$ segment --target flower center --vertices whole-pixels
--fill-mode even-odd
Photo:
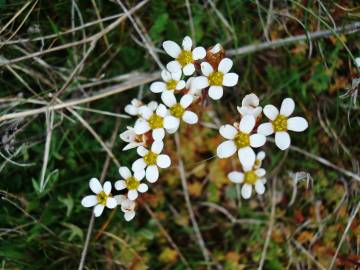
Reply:
[[[188,64],[193,62],[192,53],[191,51],[182,50],[180,54],[179,55],[176,60],[179,62],[182,67],[186,66]]]
[[[223,76],[225,75],[221,72],[216,71],[216,72],[211,73],[208,77],[208,80],[210,85],[221,86],[223,81]]]
[[[244,133],[240,132],[235,136],[234,141],[235,143],[238,148],[242,148],[248,146],[250,143],[249,138],[249,134]]]
[[[176,80],[170,79],[172,80],[167,81],[166,85],[167,89],[168,90],[172,90],[176,88],[178,82]]]
[[[155,153],[151,151],[150,151],[144,156],[144,160],[147,165],[154,165],[156,164],[156,160],[158,155]]]
[[[126,185],[129,190],[132,190],[137,189],[140,184],[138,180],[134,177],[132,176],[126,179]]]
[[[255,184],[258,178],[254,171],[248,171],[250,172],[245,172],[244,179],[244,183],[251,184]]]
[[[104,205],[106,205],[107,198],[110,197],[103,191],[102,191],[96,195],[97,199],[99,204]]]
[[[275,132],[278,132],[287,131],[287,117],[284,116],[279,114],[273,122],[272,120],[272,122]]]
[[[170,108],[170,112],[174,117],[178,118],[182,117],[183,113],[184,115],[185,109],[178,103],[174,105],[174,106]]]
[[[158,114],[153,114],[148,120],[149,126],[150,124],[151,129],[162,128],[163,126],[163,118],[157,115]]]

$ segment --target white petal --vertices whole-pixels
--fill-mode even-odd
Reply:
[[[185,109],[187,108],[192,104],[193,100],[193,96],[191,94],[187,94],[183,96],[180,100],[180,105]]]
[[[254,127],[256,122],[255,118],[251,115],[247,115],[243,116],[240,122],[240,128],[239,128],[241,132],[248,134],[252,131]]]
[[[107,197],[106,206],[111,209],[112,209],[116,207],[117,205],[117,200],[115,198],[109,197],[108,199]]]
[[[164,145],[163,141],[159,140],[161,141],[154,141],[151,147],[151,151],[157,154],[161,153],[162,150]]]
[[[144,169],[147,165],[144,160],[143,158],[140,158],[136,160],[132,165],[132,171],[136,172],[137,171],[144,170]]]
[[[140,184],[137,190],[142,193],[146,192],[147,190],[148,192],[148,185],[144,183],[143,183],[141,184]]]
[[[89,183],[89,186],[92,191],[96,194],[101,193],[99,192],[103,191],[103,189],[101,184],[98,179],[94,178],[92,178]]]
[[[180,82],[179,80],[176,86],[176,90],[181,90],[185,88],[186,84],[184,80],[180,80]]]
[[[136,137],[136,135],[133,129],[128,129],[130,130],[127,130],[121,133],[120,136],[121,140],[123,140],[125,142],[134,142]]]
[[[249,168],[253,166],[255,161],[256,156],[252,148],[250,147],[243,147],[245,148],[240,148],[238,151],[238,156],[241,163],[244,168]]]
[[[254,148],[260,147],[264,145],[266,141],[266,137],[264,135],[260,134],[254,134],[250,136],[250,143],[251,147],[256,147]]]
[[[187,65],[183,67],[183,71],[184,75],[189,76],[193,74],[195,70],[195,68],[194,64],[191,63],[187,64]]]
[[[193,112],[189,111],[185,111],[182,117],[183,121],[189,124],[194,124],[198,122],[198,116]]]
[[[308,127],[308,123],[306,119],[302,117],[292,117],[290,118],[289,118],[287,123],[288,125],[287,129],[293,131],[297,132],[301,132],[307,129]]]
[[[218,42],[217,44],[213,46],[210,50],[211,53],[215,54],[219,52],[221,52],[219,51],[223,48],[222,47]]]
[[[202,64],[201,62],[201,70],[203,74],[203,75],[208,76],[212,73],[213,73],[213,69],[211,65],[207,62],[203,62]]]
[[[137,190],[130,190],[128,191],[128,195],[127,195],[129,200],[133,200],[132,201],[137,199],[138,195],[138,194]]]
[[[266,174],[266,170],[262,168],[260,168],[255,171],[255,172],[258,177],[262,177]]]
[[[265,187],[263,183],[261,182],[263,181],[258,181],[260,180],[256,181],[255,186],[255,191],[260,195],[264,193],[265,191]]]
[[[139,135],[143,134],[147,132],[151,129],[147,121],[137,121],[135,124],[134,130],[137,135]]]
[[[222,83],[224,86],[231,87],[235,86],[238,82],[238,76],[239,78],[238,74],[234,73],[226,73],[228,74],[224,74],[223,78],[223,82]]]
[[[228,58],[225,58],[221,60],[218,66],[218,71],[219,71],[225,74],[229,72],[232,67],[233,63],[233,61],[232,60]]]
[[[228,178],[231,179],[229,180],[235,183],[242,183],[244,179],[244,174],[240,172],[234,171],[233,171],[228,174]]]
[[[138,114],[138,107],[136,107],[132,105],[128,104],[130,105],[126,105],[124,109],[125,112],[130,115],[134,116]]]
[[[115,182],[115,189],[118,190],[122,190],[126,188],[127,186],[125,181],[123,180],[119,180]]]
[[[106,181],[103,186],[103,190],[107,196],[108,195],[111,193],[111,189],[112,189],[111,183],[110,181]]]
[[[266,154],[264,151],[261,151],[257,153],[256,159],[260,160],[261,161],[265,158]]]
[[[161,76],[164,81],[166,82],[172,79],[172,76],[170,72],[165,69],[164,68],[161,72]]]
[[[208,94],[209,94],[209,98],[210,97],[214,100],[219,100],[223,95],[223,87],[221,86],[210,86]]]
[[[199,76],[197,77],[196,77],[192,80],[191,85],[192,89],[194,89],[196,90],[205,88],[209,86],[208,78],[204,76]]]
[[[167,91],[163,93],[161,97],[162,97],[162,100],[166,106],[170,107],[174,106],[177,102],[174,94],[172,93],[174,92]]]
[[[171,74],[171,78],[176,81],[179,81],[181,77],[182,73],[181,69],[180,71],[176,72],[172,72]]]
[[[357,57],[355,60],[355,62],[358,68],[360,68],[360,57]]]
[[[123,166],[119,168],[119,173],[123,179],[126,179],[132,176],[131,172],[127,167]]]
[[[174,61],[169,62],[166,66],[167,69],[172,72],[181,72],[182,68],[180,63],[178,61],[174,60]]]
[[[236,152],[237,148],[235,144],[231,139],[220,144],[217,148],[217,156],[220,158],[227,158],[231,156]]]
[[[271,105],[266,105],[263,110],[263,111],[267,118],[268,118],[272,121],[275,120],[279,113],[278,109],[274,106],[270,104]]]
[[[259,104],[259,99],[256,94],[252,93],[247,95],[243,98],[242,102],[242,106],[248,106],[257,107]]]
[[[259,125],[257,131],[259,133],[265,135],[263,136],[267,136],[270,135],[274,133],[274,131],[272,123],[268,122],[270,123],[264,123]]]
[[[203,59],[206,55],[206,50],[202,47],[196,47],[192,52],[192,56],[194,60],[198,60]]]
[[[166,116],[164,120],[164,128],[167,130],[177,129],[179,127],[180,121],[179,119],[171,115],[170,116]]]
[[[156,128],[158,129],[154,129],[152,132],[152,136],[155,141],[159,140],[163,140],[163,139],[165,136],[165,130],[162,128]]]
[[[140,107],[139,108],[139,114],[145,119],[149,119],[153,114],[153,112],[154,110],[148,106],[144,105]]]
[[[177,58],[181,52],[181,49],[179,45],[173,41],[164,41],[162,45],[167,54],[173,58]]]
[[[81,202],[81,203],[83,207],[92,207],[98,204],[97,196],[95,195],[89,195],[85,197],[84,197]]]
[[[139,181],[141,181],[145,176],[145,170],[139,170],[138,172],[137,170],[134,174],[134,177]]]
[[[156,114],[159,116],[164,117],[166,116],[168,112],[165,105],[161,104],[160,103],[156,110]]]
[[[150,86],[150,90],[155,93],[160,93],[168,89],[167,88],[167,87],[165,83],[163,82],[153,82]]]
[[[147,167],[146,172],[146,179],[151,183],[153,183],[157,181],[159,176],[159,171],[157,166],[155,165],[151,165]]]
[[[148,103],[147,106],[152,112],[154,112],[158,106],[158,103],[156,101],[152,101]]]
[[[139,156],[143,157],[149,152],[144,146],[140,146],[137,148],[137,152]],[[126,179],[129,177],[124,177],[124,179]]]
[[[133,211],[129,211],[125,213],[124,216],[125,220],[127,221],[131,221],[135,216],[135,212]]]
[[[113,197],[116,199],[118,205],[121,205],[126,199],[127,201],[127,197],[124,195],[117,195]]]
[[[102,213],[105,207],[104,205],[99,204],[97,205],[96,205],[94,209],[94,213],[95,217],[99,217]]]
[[[192,45],[192,41],[190,37],[188,36],[186,36],[183,40],[182,45],[183,49],[189,51],[191,50]]]
[[[275,143],[278,147],[279,149],[283,150],[287,149],[290,145],[291,141],[289,134],[286,132],[276,132],[275,135]]]
[[[251,197],[252,189],[252,185],[248,184],[244,184],[242,187],[241,192],[242,197],[245,199],[249,199]]]
[[[295,106],[294,100],[291,98],[285,98],[282,102],[280,110],[280,114],[285,116],[287,117],[291,115],[293,113]]]
[[[171,165],[171,161],[169,156],[164,154],[162,154],[157,157],[156,164],[161,168],[167,168]]]
[[[227,124],[220,127],[219,132],[221,135],[223,137],[229,140],[232,140],[237,135],[238,131],[234,126]]]

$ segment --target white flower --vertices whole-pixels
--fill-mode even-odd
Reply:
[[[134,116],[139,115],[139,109],[144,105],[142,101],[137,99],[132,99],[131,103],[125,106],[124,111],[128,114]],[[148,103],[147,106],[151,108],[157,107],[157,103],[156,101],[152,101]]]
[[[132,220],[135,216],[135,209],[136,203],[133,201],[128,199],[126,196],[122,195],[117,195],[113,198],[115,198],[117,202],[117,204],[121,206],[121,209],[124,214],[124,217],[126,221],[128,221]]]
[[[241,120],[238,128],[228,124],[220,127],[219,131],[222,136],[228,140],[219,145],[217,149],[217,156],[220,158],[227,158],[231,156],[238,150],[238,154],[240,162],[244,167],[248,167],[255,163],[255,153],[252,147],[256,148],[261,146],[265,144],[266,139],[264,135],[260,134],[251,134],[254,128],[255,124],[255,118],[251,115],[245,115]]]
[[[229,58],[225,58],[220,61],[216,72],[213,68],[208,62],[201,63],[201,69],[204,76],[199,76],[194,78],[192,82],[192,87],[196,89],[203,89],[209,86],[209,95],[212,99],[216,100],[220,99],[223,95],[223,86],[231,87],[236,85],[238,81],[238,75],[235,73],[229,73],[230,70],[233,64],[232,60],[228,59]]]
[[[129,127],[128,125],[127,130],[120,134],[120,137],[123,141],[128,143],[122,150],[124,151],[135,148],[139,146],[144,146],[145,144],[145,139],[143,135],[137,135],[135,132],[133,127]]]
[[[255,167],[256,169],[261,167],[262,163],[266,156],[266,153],[263,151],[261,151],[257,153],[256,158],[254,165],[254,169]]]
[[[168,55],[175,59],[167,64],[167,69],[172,72],[176,72],[183,71],[184,75],[189,76],[193,74],[195,70],[194,61],[202,59],[206,56],[206,50],[202,47],[197,47],[192,50],[192,41],[190,37],[186,36],[183,40],[182,45],[182,50],[179,45],[173,41],[167,41],[163,42],[163,47]]]
[[[275,143],[281,150],[285,150],[290,146],[291,140],[289,135],[287,131],[289,130],[297,132],[301,132],[308,128],[308,124],[307,120],[302,117],[294,117],[288,118],[293,113],[295,106],[293,99],[289,98],[285,98],[281,104],[280,113],[276,107],[272,105],[266,105],[263,111],[266,116],[272,121],[270,122],[261,124],[258,128],[258,132],[266,136],[273,134],[275,131]]]
[[[146,178],[149,182],[153,183],[157,181],[159,176],[159,171],[158,167],[161,168],[166,168],[171,165],[171,161],[169,156],[165,154],[161,154],[163,147],[163,141],[154,141],[151,147],[150,151],[145,148],[141,146],[137,148],[137,153],[142,157],[135,161],[132,165],[132,169],[134,172],[146,170]]]
[[[115,182],[115,189],[118,190],[128,189],[128,196],[129,200],[133,200],[137,199],[138,195],[138,192],[143,193],[147,191],[148,189],[148,185],[144,183],[140,183],[142,179],[143,179],[145,175],[145,171],[144,170],[136,171],[133,176],[131,172],[127,167],[120,167],[119,169],[119,173],[123,179],[124,180],[119,180]]]
[[[111,183],[108,181],[105,182],[103,186],[101,184],[98,179],[94,178],[92,178],[89,183],[89,185],[90,189],[97,195],[89,195],[83,198],[81,202],[81,204],[85,207],[91,207],[95,206],[94,209],[94,213],[96,217],[99,217],[102,213],[105,207],[105,206],[111,209],[115,208],[117,204],[116,200],[111,196]]]
[[[169,91],[173,92],[175,90],[182,90],[186,85],[185,81],[184,80],[180,80],[182,74],[180,69],[180,71],[171,73],[164,69],[161,73],[162,78],[164,82],[156,81],[158,82],[153,82],[150,86],[150,90],[155,93],[164,93]]]
[[[241,193],[241,194],[244,199],[248,199],[251,197],[253,185],[255,188],[256,193],[260,195],[264,193],[265,191],[265,186],[266,180],[264,177],[266,173],[265,169],[260,168],[254,169],[250,166],[251,167],[244,167],[244,172],[233,171],[228,174],[228,178],[233,182],[238,184],[242,184]]]
[[[242,105],[240,108],[238,105],[237,109],[238,111],[242,116],[247,115],[252,115],[256,118],[261,114],[262,110],[263,109],[259,106],[259,98],[253,93],[246,95],[242,101]]]
[[[165,105],[159,104],[155,110],[153,110],[147,106],[142,106],[140,109],[140,113],[143,118],[138,119],[135,124],[134,130],[137,135],[141,135],[146,133],[152,129],[152,138],[155,140],[161,140],[165,137],[164,123],[164,119],[169,113]]]
[[[358,68],[360,68],[360,57],[357,57],[355,60],[355,62]]]
[[[189,124],[194,124],[198,122],[198,116],[193,112],[186,109],[192,104],[193,100],[193,96],[190,94],[183,95],[178,104],[174,94],[170,92],[166,92],[162,97],[164,104],[169,107],[170,114],[164,118],[164,127],[171,130],[173,129],[177,130],[180,124],[180,119]]]

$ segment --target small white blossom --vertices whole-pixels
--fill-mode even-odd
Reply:
[[[254,169],[255,167],[256,169],[261,167],[262,165],[262,163],[266,156],[266,153],[263,151],[261,151],[257,153],[256,158],[254,165]]]
[[[166,92],[162,97],[164,104],[169,107],[170,114],[164,118],[164,127],[168,129],[173,129],[177,130],[180,124],[180,119],[189,124],[194,124],[198,122],[198,116],[193,112],[186,109],[192,104],[193,100],[193,96],[190,94],[183,95],[178,104],[174,94],[170,92]]]
[[[266,178],[264,178],[266,171],[261,168],[253,169],[251,165],[250,167],[243,167],[244,172],[233,171],[228,174],[228,178],[233,182],[238,184],[242,184],[241,193],[241,194],[244,199],[248,199],[251,197],[253,186],[254,186],[256,193],[260,195],[264,193],[265,192],[265,188]]]
[[[256,118],[260,115],[262,111],[262,107],[258,106],[259,104],[259,98],[253,93],[246,95],[242,101],[242,105],[240,108],[238,105],[237,109],[238,111],[242,116],[247,115],[252,115]]]
[[[110,181],[106,181],[103,186],[101,184],[98,179],[94,178],[93,178],[89,181],[89,185],[90,189],[97,195],[89,195],[85,197],[82,199],[81,204],[85,207],[94,207],[94,216],[99,217],[102,213],[105,207],[105,206],[111,209],[115,208],[117,204],[116,200],[111,196],[111,189],[112,189]]]
[[[136,203],[133,201],[128,199],[126,196],[122,195],[117,195],[113,198],[115,198],[117,202],[117,204],[121,206],[121,209],[124,214],[124,217],[126,221],[131,221],[135,216],[135,209]]]
[[[266,141],[265,135],[259,134],[251,134],[254,128],[256,120],[252,115],[245,115],[241,120],[238,128],[228,124],[220,127],[219,131],[222,136],[227,140],[219,145],[217,149],[217,156],[220,158],[227,158],[231,156],[238,150],[238,156],[240,161],[243,166],[248,167],[254,164],[256,156],[254,151],[252,147],[256,148],[264,145]]]
[[[142,179],[143,179],[145,175],[145,171],[141,170],[134,173],[134,176],[131,172],[127,167],[120,167],[119,169],[119,173],[123,179],[124,180],[119,180],[115,182],[115,189],[118,190],[128,189],[128,195],[129,200],[133,200],[137,199],[138,195],[138,192],[143,193],[145,193],[148,189],[148,185],[144,183],[140,183]]]
[[[265,105],[263,112],[271,122],[261,124],[258,128],[258,132],[266,136],[270,135],[275,133],[275,143],[279,149],[284,150],[288,148],[291,144],[291,140],[289,135],[287,131],[290,130],[290,131],[301,132],[307,129],[308,123],[306,119],[302,117],[294,117],[288,118],[293,113],[295,106],[294,100],[291,98],[285,98],[282,103],[280,111],[273,105]]]
[[[183,40],[182,45],[182,49],[178,44],[173,41],[167,41],[163,42],[163,47],[168,55],[175,59],[167,64],[167,69],[171,72],[176,72],[183,71],[184,75],[189,76],[193,74],[195,70],[194,62],[198,60],[203,59],[206,55],[206,50],[202,47],[197,47],[192,50],[192,41],[190,37],[186,36]]]
[[[171,161],[169,156],[165,154],[161,154],[164,145],[162,141],[154,141],[151,147],[151,151],[141,146],[137,148],[137,153],[142,157],[135,161],[132,165],[132,169],[135,173],[139,171],[143,171],[146,169],[145,175],[147,180],[151,183],[157,182],[159,175],[159,168],[166,168],[171,165]]]
[[[145,139],[143,135],[137,135],[135,132],[134,128],[128,126],[126,131],[122,132],[120,135],[121,140],[128,143],[122,150],[124,151],[129,150],[135,148],[139,146],[144,146],[145,144]]]
[[[139,113],[140,107],[144,106],[144,105],[142,101],[135,98],[136,99],[132,99],[131,103],[125,106],[124,111],[128,114],[134,116],[139,115]],[[156,108],[158,105],[156,101],[152,101],[148,103],[147,106],[151,108]]]
[[[231,69],[233,64],[232,60],[228,59],[229,58],[225,58],[220,61],[216,72],[213,68],[208,62],[201,63],[201,69],[204,76],[199,76],[194,78],[192,82],[192,87],[195,89],[203,89],[209,86],[209,95],[212,99],[216,100],[220,99],[223,95],[223,86],[232,87],[236,85],[238,81],[238,75],[235,73],[229,73],[230,69]]]
[[[169,113],[165,105],[159,104],[155,110],[146,106],[142,106],[140,109],[140,113],[142,117],[137,120],[134,127],[134,130],[137,135],[141,135],[146,133],[152,129],[152,138],[155,140],[161,140],[165,137],[164,123],[164,119]]]
[[[172,92],[176,90],[183,90],[186,85],[185,81],[180,79],[182,74],[180,69],[180,71],[171,73],[164,69],[161,73],[162,78],[164,82],[156,81],[158,82],[153,82],[150,86],[150,90],[155,93],[161,93]]]

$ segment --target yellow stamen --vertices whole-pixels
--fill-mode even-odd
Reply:
[[[244,177],[244,183],[251,184],[255,184],[258,178],[258,177],[255,173],[254,171],[248,171],[250,172],[245,172]]]
[[[129,177],[127,180],[126,178],[126,185],[129,190],[132,190],[137,189],[140,184],[140,183],[136,178],[132,176],[133,177]]]
[[[98,193],[96,197],[97,197],[98,203],[102,205],[106,205],[107,199],[110,196],[106,195],[107,194],[103,191],[99,192],[101,193]]]
[[[182,67],[186,66],[188,64],[193,62],[192,53],[191,51],[182,50],[180,54],[179,55],[176,60],[179,62]]]
[[[287,131],[287,117],[284,116],[279,114],[273,122],[272,120],[272,124],[274,128],[274,131],[277,132]]]
[[[183,113],[184,115],[185,109],[178,103],[174,105],[174,106],[170,108],[170,112],[174,117],[178,118],[182,117]]]
[[[242,148],[248,146],[250,143],[249,134],[244,133],[240,132],[235,136],[234,141],[237,147],[238,148]]]
[[[144,156],[144,160],[147,165],[154,165],[156,164],[157,156],[159,156],[155,153],[151,151],[150,151]]]
[[[221,72],[216,71],[212,73],[208,76],[209,85],[220,86],[222,85],[223,79],[224,74]]]
[[[162,128],[163,126],[163,118],[157,115],[158,114],[153,114],[148,120],[149,126],[150,124],[151,129]]]
[[[175,80],[168,80],[166,84],[167,90],[172,90],[176,88],[178,82]]]

